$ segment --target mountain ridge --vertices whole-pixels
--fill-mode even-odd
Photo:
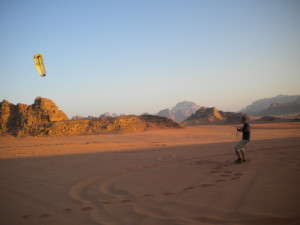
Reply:
[[[167,128],[182,128],[179,124],[167,118],[149,115],[138,116],[132,115],[128,116],[110,117],[105,117],[87,120],[70,120],[63,111],[59,110],[58,108],[52,100],[40,97],[37,97],[32,105],[19,104],[15,105],[5,100],[0,103],[0,135],[27,136],[54,136],[73,135],[94,134],[126,132],[138,132],[154,128],[162,129]]]
[[[253,102],[240,111],[241,113],[245,113],[250,115],[253,116],[277,116],[291,114],[299,114],[300,112],[300,111],[299,107],[292,105],[298,105],[300,101],[300,95],[278,95],[278,96],[267,98],[260,99]],[[277,113],[278,109],[274,109],[276,108],[274,104],[280,104],[282,108],[281,110],[281,114]],[[285,109],[289,112],[285,112],[284,108],[285,104],[289,104],[289,109]]]

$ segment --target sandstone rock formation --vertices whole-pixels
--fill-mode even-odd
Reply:
[[[208,108],[202,107],[196,111],[195,114],[192,115],[187,119],[180,124],[184,125],[188,125],[211,124],[218,124],[239,123],[242,115],[245,115],[241,113],[227,112],[219,111],[216,107]],[[249,116],[248,119],[250,119]]]
[[[44,135],[56,136],[67,135],[97,134],[106,133],[131,132],[138,132],[143,131],[147,129],[154,128],[161,128],[159,129],[168,128],[180,128],[179,124],[169,119],[161,117],[148,115],[142,116],[136,116],[133,115],[129,116],[125,116],[102,118],[94,119],[90,120],[68,121],[61,121],[53,123],[48,124],[41,132],[33,133],[37,136]]]
[[[25,135],[32,132],[38,128],[41,124],[45,124],[58,121],[69,120],[65,113],[58,109],[54,102],[50,100],[45,98],[37,97],[32,105],[19,104],[15,105],[5,100],[0,103],[0,134],[4,134],[7,133],[15,135]]]
[[[58,109],[54,102],[48,99],[38,97],[32,105],[19,104],[15,105],[5,100],[0,103],[0,134],[4,135],[8,134],[16,136],[43,136],[48,135],[52,136],[65,135],[99,134],[99,133],[116,132],[133,132],[142,131],[151,128],[180,128],[179,124],[169,119],[161,117],[148,115],[138,116],[125,116],[101,118],[86,120],[69,120],[65,113]]]
[[[181,125],[178,123],[168,118],[158,116],[148,115],[143,115],[139,116],[146,124],[145,129],[152,128],[158,128],[162,129],[167,128],[181,128]]]

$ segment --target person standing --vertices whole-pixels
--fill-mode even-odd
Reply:
[[[245,148],[248,143],[250,140],[250,136],[251,132],[249,123],[245,121],[247,121],[247,118],[244,114],[241,118],[241,122],[243,125],[242,127],[238,128],[237,127],[237,132],[242,132],[242,139],[235,144],[234,149],[238,158],[239,159],[235,160],[236,163],[245,162],[246,162],[245,155]]]

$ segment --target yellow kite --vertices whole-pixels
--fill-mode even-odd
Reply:
[[[34,60],[35,66],[39,74],[44,77],[45,75],[46,77],[46,72],[43,62],[42,54],[37,54],[35,55],[34,56]]]

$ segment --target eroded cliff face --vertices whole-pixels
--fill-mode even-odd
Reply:
[[[227,112],[219,111],[218,109],[214,107],[210,108],[201,107],[201,108],[197,110],[195,114],[194,114],[180,124],[189,126],[190,125],[211,124],[223,124],[240,123],[240,120],[243,115],[247,117],[249,121],[251,118],[245,114],[232,112]]]
[[[8,132],[9,132],[9,127],[10,127],[14,126],[14,122],[13,118],[14,118],[16,113],[16,109],[15,105],[14,105],[9,102],[5,100],[3,100],[0,104],[0,134],[4,134]]]
[[[36,133],[37,136],[42,135],[58,136],[65,135],[71,135],[94,134],[108,133],[131,132],[139,132],[147,130],[147,129],[156,128],[162,129],[167,128],[180,128],[179,124],[169,119],[161,117],[155,116],[136,116],[133,115],[129,116],[124,116],[104,118],[99,118],[90,120],[86,120],[72,121],[73,120],[65,121],[60,121],[48,124],[44,129],[42,133]]]
[[[66,114],[62,111],[58,109],[54,102],[50,100],[45,98],[37,97],[32,105],[20,104],[15,105],[5,100],[0,103],[0,134],[6,134],[6,133],[18,136],[23,135],[27,135],[35,130],[42,125],[52,122],[60,121],[65,120],[69,120]]]
[[[94,134],[113,132],[136,132],[151,128],[177,128],[181,126],[179,124],[169,119],[157,116],[143,115],[145,116],[126,116],[102,118],[87,120],[70,120],[63,111],[59,110],[53,101],[39,97],[35,99],[34,104],[30,105],[20,104],[15,105],[4,100],[0,104],[0,134],[4,135],[8,134],[16,136],[54,136],[71,135]]]

